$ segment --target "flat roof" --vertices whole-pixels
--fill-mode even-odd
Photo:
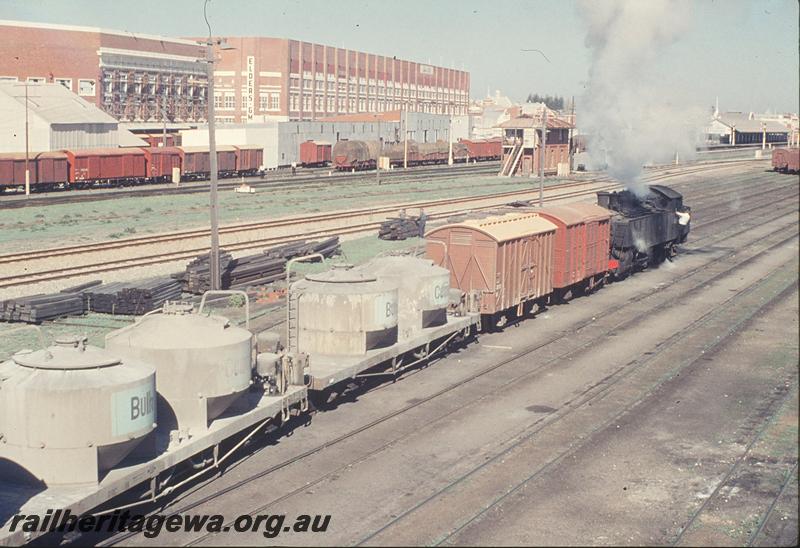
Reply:
[[[197,45],[196,41],[178,38],[119,30],[106,29],[95,27],[78,26],[27,21],[5,20],[0,19],[0,26],[13,26],[31,28],[93,33],[115,35],[143,39],[167,42],[188,45]]]

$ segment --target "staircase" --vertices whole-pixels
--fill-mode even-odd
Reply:
[[[513,175],[517,168],[523,152],[523,146],[521,142],[515,144],[510,154],[506,158],[503,164],[501,171],[497,176],[508,177]]]

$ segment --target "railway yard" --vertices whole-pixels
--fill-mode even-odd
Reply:
[[[413,5],[307,2],[122,1],[102,10],[13,0],[0,6],[0,546],[798,546],[800,514],[800,139],[797,2],[686,2],[681,0],[509,3],[500,9],[479,0]]]
[[[201,474],[156,503],[136,502],[136,493],[117,497],[109,506],[165,515],[221,514],[228,529],[243,515],[331,515],[327,532],[315,534],[313,544],[417,545],[430,544],[790,545],[797,540],[798,330],[798,178],[770,171],[769,160],[735,160],[653,168],[643,176],[644,183],[669,185],[691,206],[692,230],[676,258],[560,304],[546,306],[499,329],[469,337],[398,375],[359,375],[313,397],[310,411],[286,415],[283,425],[234,449],[223,474]],[[4,235],[9,251],[0,256],[0,298],[57,290],[92,279],[126,279],[173,272],[207,249],[208,231],[202,227],[202,207],[191,196],[174,196],[158,205],[148,196],[4,210]],[[374,237],[380,222],[400,209],[425,208],[432,228],[456,215],[539,197],[532,180],[504,180],[478,173],[386,180],[379,190],[372,174],[344,187],[313,182],[296,187],[265,188],[252,196],[232,196],[220,246],[237,254],[293,240],[341,236],[344,259],[359,264],[379,253],[423,250],[420,239],[384,243]],[[595,192],[621,188],[604,174],[590,173],[547,180],[544,205],[595,201]],[[48,338],[81,331],[98,347],[110,331],[133,324],[128,317],[92,313],[42,324]],[[254,532],[177,532],[154,540],[172,545],[264,545],[262,529]],[[282,331],[286,325],[283,302],[263,303],[253,294],[251,331]],[[148,545],[155,541],[140,532],[88,533],[67,539],[81,544]],[[36,344],[35,333],[0,323],[0,358]],[[119,230],[126,210],[137,231],[114,238],[92,230],[102,217],[116,218],[109,229]],[[66,491],[69,508],[85,513],[102,500]],[[308,545],[309,537],[285,531],[278,539],[282,545]],[[0,498],[0,522],[14,512],[14,496]],[[50,221],[70,215],[58,247],[51,245],[60,225]],[[219,310],[242,325],[241,312],[226,301]],[[26,231],[37,224],[36,212],[48,238],[31,239]],[[324,264],[301,267],[301,273],[322,271]],[[358,208],[344,207],[358,194]]]

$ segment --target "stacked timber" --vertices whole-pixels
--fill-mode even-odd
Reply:
[[[240,288],[252,285],[268,284],[284,277],[288,259],[318,253],[328,258],[340,250],[339,236],[320,241],[309,242],[302,240],[285,244],[264,250],[263,252],[233,259],[228,252],[220,251],[220,280],[222,289]],[[211,289],[209,253],[193,259],[187,266],[185,272],[173,275],[181,283],[184,291],[195,294],[201,294]]]
[[[17,321],[31,323],[39,323],[43,321],[71,315],[80,315],[84,313],[84,303],[81,293],[72,293],[40,294],[6,300],[0,303],[0,319],[7,321]]]
[[[405,217],[397,217],[389,218],[380,225],[378,238],[386,240],[404,240],[411,237],[417,237],[419,233],[418,217],[407,216]]]
[[[178,300],[181,295],[181,285],[179,281],[163,277],[158,277],[132,282],[114,282],[89,288],[83,293],[86,304],[86,310],[104,313],[126,315],[137,315],[146,313],[161,307],[167,300]]]

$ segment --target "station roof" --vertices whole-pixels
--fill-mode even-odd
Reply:
[[[766,121],[755,118],[751,118],[748,113],[722,113],[717,119],[718,122],[728,127],[733,128],[740,133],[762,133],[764,126],[768,133],[787,133],[790,131],[788,127],[776,121]]]
[[[534,117],[527,115],[524,115],[508,120],[498,125],[501,128],[537,129],[541,128],[542,122],[540,117]],[[566,121],[559,118],[549,117],[547,119],[547,129],[569,129],[574,127],[573,125]]]
[[[29,113],[49,124],[102,124],[118,126],[118,121],[100,109],[59,84],[53,83],[42,83],[40,84],[27,84],[27,104]],[[0,94],[13,101],[18,102],[24,109],[26,102],[26,84],[17,82],[0,84]]]
[[[431,234],[440,230],[456,228],[465,228],[479,231],[500,243],[525,237],[531,235],[556,231],[556,225],[535,213],[512,213],[504,215],[494,216],[481,219],[471,219],[460,223],[442,226],[432,230]]]

